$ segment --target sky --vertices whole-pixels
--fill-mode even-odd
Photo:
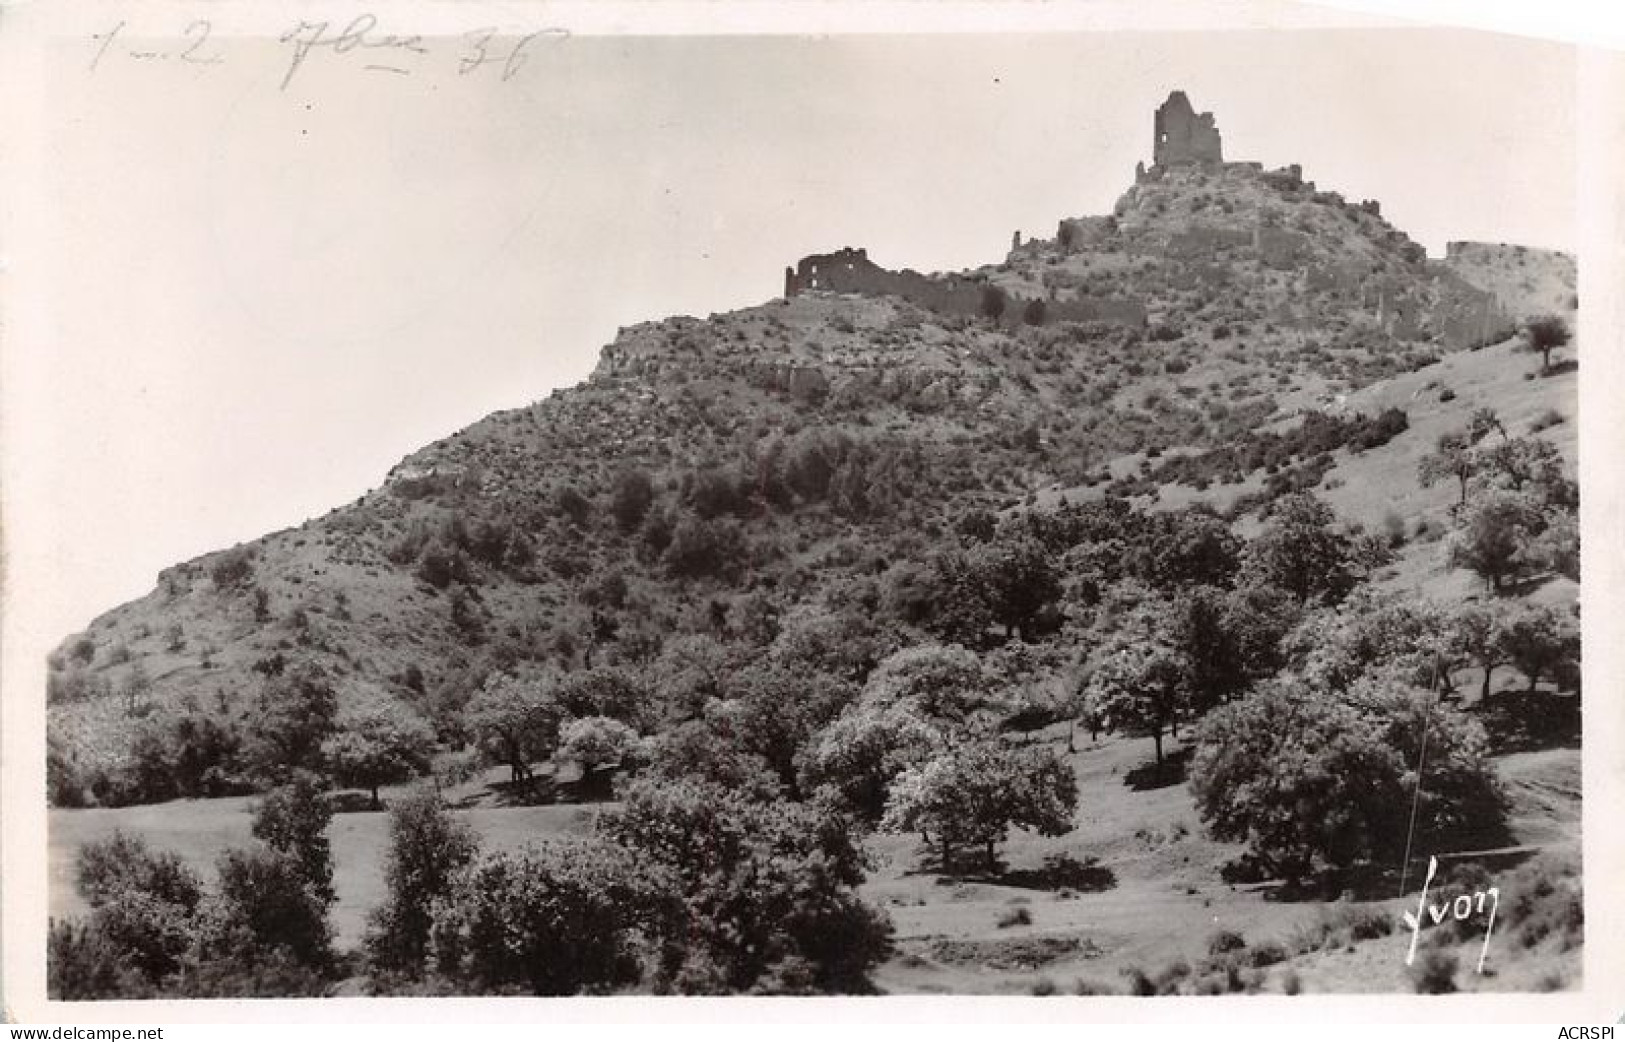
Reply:
[[[1050,236],[1059,218],[1108,212],[1150,150],[1152,110],[1175,88],[1217,116],[1228,158],[1301,166],[1320,187],[1382,202],[1384,215],[1438,255],[1450,239],[1485,239],[1572,250],[1576,240],[1575,55],[1569,46],[1467,31],[1374,30],[783,37],[537,37],[506,81],[498,62],[459,72],[467,38],[429,38],[423,54],[384,45],[362,49],[315,48],[289,77],[290,47],[271,38],[61,38],[49,49],[37,137],[31,271],[41,292],[30,313],[41,347],[8,359],[9,497],[29,508],[8,516],[12,576],[33,606],[30,636],[50,646],[101,612],[151,589],[161,567],[315,517],[374,488],[401,457],[498,409],[521,406],[583,379],[618,327],[673,314],[704,315],[767,301],[781,291],[783,267],[806,254],[861,244],[882,265],[946,271],[1002,259],[1013,231]]]

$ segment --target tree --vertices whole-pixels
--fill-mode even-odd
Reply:
[[[660,941],[655,986],[681,991],[738,992],[756,988],[832,992],[865,991],[867,972],[889,953],[890,925],[884,914],[862,902],[854,891],[863,878],[863,858],[853,839],[852,823],[822,800],[799,803],[752,800],[748,795],[693,780],[657,784],[641,779],[631,784],[621,809],[603,817],[600,834],[629,851],[641,871],[651,874],[668,897],[667,912],[650,929]]]
[[[387,893],[385,903],[372,911],[364,944],[373,961],[381,967],[416,974],[421,971],[428,951],[434,904],[450,896],[456,874],[474,859],[478,851],[478,838],[471,828],[448,812],[438,793],[423,787],[392,806],[390,814],[390,841],[385,870]]]
[[[91,908],[114,902],[129,892],[146,893],[166,902],[190,908],[196,906],[202,891],[201,881],[174,853],[153,853],[144,839],[116,829],[106,840],[90,840],[82,846],[76,861],[76,888]]]
[[[647,472],[636,468],[630,468],[622,471],[617,475],[612,486],[610,501],[610,511],[622,532],[631,533],[642,522],[654,500],[654,488],[652,479]]]
[[[1336,602],[1354,585],[1349,572],[1350,541],[1346,535],[1334,528],[1335,516],[1327,505],[1307,492],[1284,496],[1275,502],[1266,527],[1246,546],[1243,569],[1247,580],[1277,586],[1290,592],[1302,603],[1314,600]]]
[[[1526,676],[1530,693],[1534,693],[1541,678],[1561,679],[1578,661],[1580,649],[1579,631],[1567,613],[1549,604],[1525,608],[1506,620],[1502,631],[1501,645],[1511,664]]]
[[[1108,730],[1148,732],[1154,741],[1156,763],[1159,768],[1164,765],[1163,734],[1175,727],[1189,706],[1191,695],[1186,661],[1167,643],[1154,637],[1130,636],[1121,641],[1107,653],[1089,676],[1085,694],[1086,703]]]
[[[651,694],[647,681],[634,670],[615,666],[600,666],[591,669],[576,671],[563,676],[557,684],[557,700],[562,711],[572,716],[606,716],[636,726],[650,715]]]
[[[1483,579],[1491,592],[1499,596],[1509,579],[1515,578],[1536,562],[1529,552],[1544,528],[1545,520],[1540,504],[1528,494],[1496,489],[1479,496],[1459,517],[1450,547],[1451,565],[1466,567]]]
[[[769,659],[760,661],[737,674],[728,682],[729,699],[716,704],[712,712],[713,726],[744,749],[761,757],[776,773],[791,799],[800,799],[798,767],[803,752],[817,732],[836,718],[857,694],[857,686],[827,673],[791,668]]]
[[[1216,839],[1247,842],[1253,857],[1294,884],[1322,865],[1344,867],[1365,861],[1394,861],[1404,855],[1413,798],[1416,810],[1416,834],[1444,845],[1449,831],[1498,825],[1506,807],[1487,756],[1483,730],[1473,720],[1435,703],[1431,695],[1385,679],[1362,684],[1343,696],[1293,678],[1265,685],[1241,700],[1212,711],[1198,727],[1189,781],[1201,816]],[[1420,787],[1415,772],[1418,763],[1425,769]],[[1427,741],[1427,759],[1421,757],[1421,742]]]
[[[1495,669],[1510,662],[1505,641],[1508,613],[1498,604],[1471,603],[1464,606],[1456,613],[1450,628],[1450,640],[1458,652],[1483,671],[1479,700],[1487,700],[1491,694],[1493,673]]]
[[[227,849],[216,862],[217,890],[201,907],[197,938],[188,962],[238,974],[251,973],[255,964],[284,960],[323,973],[332,966],[331,930],[326,918],[331,896],[325,897],[311,884],[308,867],[295,852],[261,846],[247,849]]]
[[[976,654],[960,646],[929,644],[902,649],[885,658],[870,674],[859,700],[864,707],[905,706],[938,727],[983,729],[1008,707],[1008,702],[993,690],[993,681]]]
[[[550,757],[557,744],[561,712],[552,693],[541,680],[494,674],[472,698],[464,710],[464,723],[480,740],[484,749],[493,759],[510,767],[512,782],[527,782],[533,777],[532,762]]]
[[[87,842],[77,858],[77,888],[92,909],[87,921],[75,928],[53,929],[49,969],[53,992],[63,998],[143,997],[178,969],[191,944],[196,912],[204,891],[199,877],[172,853],[153,853],[143,839],[118,831],[107,839]]]
[[[1441,481],[1453,478],[1459,482],[1458,508],[1466,505],[1470,480],[1478,472],[1480,461],[1472,442],[1467,435],[1461,432],[1448,432],[1439,436],[1434,451],[1421,457],[1418,468],[1418,479],[1422,487],[1427,488]]]
[[[1578,505],[1578,490],[1574,482],[1566,476],[1562,455],[1552,442],[1536,437],[1504,438],[1479,451],[1481,474],[1490,486],[1538,496],[1544,504],[1572,509]]]
[[[1429,601],[1380,595],[1367,587],[1336,609],[1323,609],[1306,617],[1282,644],[1298,676],[1315,687],[1345,693],[1374,671],[1385,670],[1415,686],[1431,690],[1445,690],[1457,657],[1450,638],[1450,617]]]
[[[762,756],[746,749],[714,719],[692,719],[668,728],[646,740],[643,756],[648,762],[643,774],[650,778],[675,782],[691,779],[746,794],[751,798],[768,801],[782,796],[779,777]]]
[[[1571,337],[1566,323],[1557,315],[1547,314],[1529,318],[1524,322],[1522,332],[1522,349],[1542,355],[1542,373],[1550,372],[1550,355],[1552,351],[1567,344]]]
[[[1228,593],[1210,586],[1195,586],[1184,591],[1173,600],[1165,627],[1172,646],[1184,660],[1192,713],[1199,714],[1212,706],[1232,699],[1243,691],[1252,678],[1243,654],[1248,645],[1230,628],[1241,620],[1239,614],[1232,611]]]
[[[862,822],[873,824],[881,820],[894,778],[932,756],[946,741],[940,726],[923,719],[910,705],[869,703],[852,707],[817,734],[801,759],[801,791],[811,791],[825,787],[838,794],[842,807]]]
[[[1036,636],[1036,625],[1043,611],[1057,600],[1060,594],[1059,574],[1044,546],[1031,535],[1002,531],[992,540],[981,544],[970,551],[973,575],[985,598],[994,620],[1005,626],[1006,636],[1019,632],[1022,640],[1029,641]]]
[[[629,766],[641,750],[637,731],[620,721],[602,715],[569,720],[561,729],[558,757],[579,764],[583,783],[590,789],[599,773],[607,769]]]
[[[930,632],[944,641],[971,646],[980,646],[986,642],[988,628],[995,622],[994,607],[988,590],[982,583],[984,575],[974,550],[951,545],[935,553],[931,560],[931,575],[925,586],[933,600],[924,606],[922,622]]]
[[[278,783],[299,771],[320,771],[323,767],[321,745],[332,729],[337,710],[337,698],[327,677],[316,666],[302,663],[285,667],[280,674],[266,677],[244,727],[244,757],[247,769],[261,780]]]
[[[332,771],[341,784],[358,786],[370,790],[374,808],[381,807],[377,789],[383,784],[405,781],[427,770],[435,736],[429,725],[411,707],[393,699],[379,698],[363,704],[348,707],[336,717],[336,731],[323,742],[322,751]]]
[[[585,990],[602,991],[638,981],[637,932],[646,906],[640,869],[622,848],[593,839],[556,839],[515,852],[488,854],[459,873],[451,895],[438,905],[432,931],[435,967],[465,989],[488,994],[520,989],[535,995],[569,995]]]
[[[1226,588],[1231,585],[1240,565],[1242,542],[1223,520],[1206,511],[1193,509],[1151,514],[1145,520],[1127,554],[1126,565],[1131,572],[1161,591],[1170,593],[1196,585]]]
[[[730,519],[707,520],[685,513],[676,523],[663,558],[672,575],[683,578],[724,577],[733,574],[742,562],[746,552],[745,538],[738,524]]]
[[[921,765],[903,772],[893,784],[881,827],[889,831],[920,831],[940,845],[943,872],[953,872],[955,850],[965,845],[983,847],[986,871],[997,871],[997,848],[1012,827],[1030,828],[1045,836],[1057,836],[1071,830],[1077,801],[1076,780],[1072,769],[1049,748],[1016,750],[995,739],[959,744]]]
[[[982,289],[978,307],[979,313],[984,317],[996,321],[1002,318],[1008,306],[1009,298],[1006,292],[1000,287],[992,285],[986,285]]]
[[[301,772],[294,775],[291,781],[268,793],[254,808],[251,833],[274,851],[291,857],[300,866],[305,881],[314,896],[325,906],[333,901],[332,858],[326,831],[333,816],[324,781],[313,773]]]
[[[1470,443],[1478,443],[1492,432],[1499,433],[1503,439],[1508,438],[1508,433],[1497,412],[1491,407],[1479,407],[1471,414],[1464,433]]]

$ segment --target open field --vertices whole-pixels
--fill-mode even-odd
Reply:
[[[871,840],[872,868],[863,896],[888,911],[896,928],[897,953],[875,973],[875,982],[884,992],[1027,993],[1044,980],[1069,993],[1081,981],[1103,990],[1122,991],[1132,968],[1154,975],[1181,961],[1196,965],[1219,930],[1235,931],[1255,948],[1272,941],[1292,952],[1294,940],[1368,913],[1396,924],[1392,934],[1301,954],[1261,969],[1263,990],[1279,991],[1286,972],[1295,973],[1305,992],[1409,990],[1404,958],[1409,936],[1398,927],[1401,911],[1411,906],[1420,877],[1413,873],[1408,901],[1378,893],[1334,902],[1278,899],[1276,884],[1231,884],[1220,880],[1220,867],[1242,849],[1206,838],[1185,785],[1138,788],[1125,779],[1150,758],[1149,741],[1109,737],[1093,744],[1080,734],[1078,752],[1067,756],[1078,775],[1080,803],[1074,832],[1052,839],[1017,833],[1000,851],[1002,873],[990,878],[972,864],[958,880],[945,878],[915,836],[880,835]],[[60,917],[86,911],[72,878],[79,846],[120,829],[143,836],[154,848],[173,850],[206,875],[221,848],[249,842],[249,797],[104,810],[52,810],[50,820],[51,913]],[[1515,800],[1511,824],[1515,842],[1556,850],[1577,850],[1579,830],[1579,750],[1561,748],[1505,755],[1496,762]],[[380,811],[336,814],[330,833],[336,866],[334,924],[341,946],[360,940],[368,910],[381,902],[388,816]],[[488,784],[500,771],[452,794],[489,849],[510,849],[549,836],[589,831],[598,806],[502,807],[492,805]],[[1555,965],[1550,957],[1535,964],[1509,944],[1492,944],[1488,964],[1495,976],[1460,975],[1463,988],[1532,988]],[[1464,941],[1462,965],[1472,965],[1481,933]],[[1064,731],[1050,730],[1035,737],[1065,745]]]

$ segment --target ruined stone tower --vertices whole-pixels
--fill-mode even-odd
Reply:
[[[1197,163],[1223,163],[1221,138],[1212,113],[1196,113],[1184,92],[1176,90],[1154,113],[1154,166],[1165,168],[1177,165]]]

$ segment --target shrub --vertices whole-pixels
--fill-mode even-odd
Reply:
[[[1455,981],[1459,960],[1453,952],[1437,947],[1429,946],[1420,952],[1410,972],[1415,991],[1420,994],[1444,994],[1458,991]]]
[[[392,806],[390,817],[390,842],[385,871],[387,894],[385,903],[371,912],[365,946],[376,966],[401,970],[414,977],[421,970],[428,950],[434,902],[450,897],[455,875],[473,859],[478,849],[478,838],[467,825],[450,815],[436,792],[423,788]]]
[[[251,547],[238,547],[221,554],[212,565],[210,571],[211,580],[216,588],[223,591],[235,588],[251,578],[254,570],[255,553]]]
[[[996,924],[1000,929],[1016,926],[1032,925],[1033,920],[1032,912],[1027,907],[1023,906],[1011,909],[1000,914]]]
[[[290,782],[268,793],[254,809],[252,834],[275,852],[287,855],[299,867],[304,882],[323,910],[333,900],[331,851],[325,832],[333,815],[325,785],[319,776],[302,771]],[[233,862],[233,868],[246,880],[256,872],[263,871],[274,877],[281,869],[246,853]]]
[[[155,988],[127,962],[126,954],[93,923],[53,920],[49,923],[47,939],[47,995],[55,1001],[78,1001],[106,999],[135,999],[151,997]]]
[[[625,851],[610,844],[587,840],[556,841],[510,853],[489,855],[461,872],[451,895],[438,907],[432,929],[435,965],[440,972],[476,993],[497,993],[518,989],[537,995],[567,995],[586,989],[601,990],[635,982],[639,975],[635,930],[648,914],[649,902],[639,871]]]
[[[1156,995],[1158,991],[1157,986],[1140,966],[1129,966],[1122,969],[1122,973],[1128,981],[1129,994],[1143,997]]]
[[[1229,952],[1245,949],[1247,945],[1244,937],[1239,933],[1228,930],[1220,930],[1211,937],[1208,943],[1207,950],[1210,958],[1214,958]]]
[[[77,888],[88,904],[94,908],[118,901],[130,893],[140,893],[189,910],[196,907],[202,894],[202,885],[197,875],[172,853],[153,854],[144,839],[116,830],[109,839],[88,841],[80,850],[77,865]]]
[[[1538,415],[1530,424],[1530,433],[1538,433],[1566,422],[1563,414],[1554,408],[1548,408]]]
[[[1282,945],[1276,942],[1267,942],[1251,948],[1247,954],[1247,964],[1255,968],[1262,968],[1285,961],[1288,957],[1288,953]]]
[[[310,880],[308,866],[293,852],[263,847],[226,850],[217,861],[218,891],[200,906],[198,933],[193,959],[202,966],[214,966],[228,979],[243,975],[253,978],[255,966],[287,963],[322,975],[332,967],[331,933],[326,917],[329,901]]]
[[[657,888],[671,895],[669,917],[655,927],[661,951],[650,984],[681,991],[745,991],[774,976],[775,967],[792,959],[804,966],[806,988],[828,993],[865,990],[867,970],[890,953],[890,925],[884,916],[861,901],[854,890],[864,876],[850,821],[819,800],[798,804],[762,801],[746,793],[687,778],[674,782],[633,781],[620,809],[600,820],[600,835],[625,848],[641,872],[657,874]]]

